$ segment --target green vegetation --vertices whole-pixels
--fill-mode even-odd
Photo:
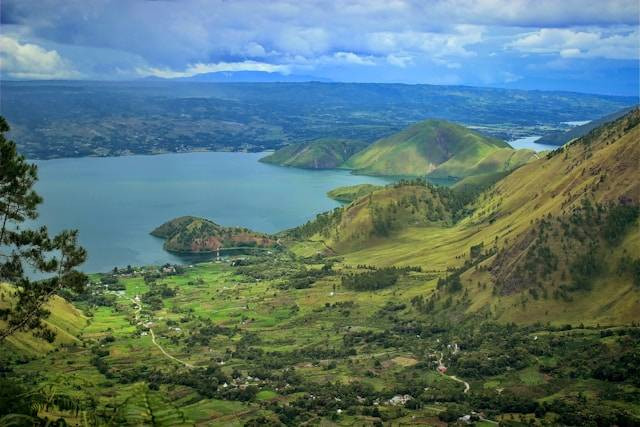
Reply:
[[[339,187],[332,190],[327,193],[329,197],[340,202],[349,203],[366,195],[383,187],[380,186],[369,184],[360,184],[358,185]]]
[[[24,226],[25,220],[35,220],[38,215],[37,208],[43,199],[32,189],[37,180],[37,165],[28,164],[24,156],[18,154],[15,143],[4,136],[10,129],[5,119],[0,115],[0,284],[6,282],[13,284],[11,295],[12,304],[5,304],[0,310],[0,319],[4,324],[0,334],[0,344],[6,339],[17,332],[35,330],[49,342],[54,342],[55,332],[42,322],[48,315],[45,305],[57,292],[68,289],[81,291],[88,279],[74,268],[83,263],[86,257],[86,251],[77,245],[77,231],[65,230],[51,238],[46,227],[31,229]],[[43,275],[42,279],[34,280],[29,271]]]
[[[344,166],[362,174],[397,176],[428,176],[436,178],[461,178],[466,176],[506,171],[525,163],[535,157],[535,153],[529,150],[513,150],[506,142],[486,136],[460,125],[440,120],[428,120],[416,124],[392,136],[379,140],[347,161]]]
[[[10,414],[82,424],[230,425],[433,425],[471,421],[481,425],[635,425],[640,423],[640,257],[639,209],[640,183],[636,178],[640,149],[640,109],[564,147],[501,176],[488,174],[462,181],[452,188],[435,187],[422,179],[397,182],[369,193],[306,224],[278,235],[282,250],[251,253],[193,266],[132,267],[92,276],[87,290],[69,290],[53,300],[51,322],[69,330],[67,339],[48,342],[46,336],[30,335],[31,342],[47,341],[40,354],[28,353],[17,339],[3,342],[0,384],[0,417]],[[222,233],[220,226],[185,216],[159,227],[154,234],[167,238],[181,232],[194,233],[205,226]],[[61,312],[72,304],[86,314],[67,315],[67,325]],[[11,294],[1,293],[0,301],[11,306]],[[21,402],[9,399],[13,393],[23,397]]]
[[[163,224],[152,231],[151,235],[165,239],[164,248],[169,251],[185,253],[201,253],[214,252],[221,248],[244,247],[248,248],[261,247],[273,247],[277,244],[273,238],[265,234],[258,233],[245,228],[235,227],[223,227],[209,220],[188,216],[182,216],[174,219]]]
[[[288,145],[261,159],[260,161],[277,165],[311,169],[328,169],[337,168],[343,164],[347,159],[357,152],[365,148],[367,144],[361,141],[338,139],[320,139],[311,142]]]

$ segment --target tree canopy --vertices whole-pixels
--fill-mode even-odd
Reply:
[[[77,244],[77,230],[65,230],[54,236],[50,236],[46,226],[31,228],[22,226],[26,220],[35,220],[38,215],[37,208],[43,199],[32,189],[37,179],[37,166],[26,161],[25,157],[18,153],[14,142],[6,138],[5,134],[10,130],[8,123],[0,115],[0,282],[6,282],[12,285],[14,293],[9,307],[0,309],[0,319],[6,321],[5,327],[0,330],[0,342],[15,332],[23,330],[44,329],[42,322],[49,314],[45,307],[46,302],[62,289],[66,289],[80,292],[87,283],[87,276],[75,269],[86,259],[86,251]],[[34,276],[45,277],[35,281]]]

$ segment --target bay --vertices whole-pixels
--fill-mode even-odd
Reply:
[[[196,153],[95,158],[71,158],[37,161],[40,178],[35,188],[44,199],[37,223],[46,224],[53,233],[65,229],[78,229],[80,243],[88,250],[88,259],[81,269],[88,272],[101,272],[128,265],[159,265],[167,262],[178,263],[186,260],[163,250],[163,240],[148,235],[151,230],[166,221],[181,215],[193,215],[207,218],[225,226],[242,226],[263,232],[272,233],[302,224],[321,212],[338,207],[339,203],[326,197],[326,192],[336,187],[364,183],[385,184],[389,181],[382,178],[354,175],[344,170],[306,170],[274,166],[257,162],[265,153],[200,152]]]

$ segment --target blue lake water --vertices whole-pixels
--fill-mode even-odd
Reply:
[[[528,136],[509,141],[508,140],[509,145],[516,149],[529,149],[533,150],[537,152],[548,150],[554,150],[558,148],[558,146],[538,143],[536,141],[542,137],[538,136]]]
[[[37,161],[40,179],[36,186],[37,191],[44,197],[39,220],[54,232],[67,228],[78,228],[80,242],[88,251],[89,257],[82,269],[89,272],[107,271],[116,266],[158,264],[183,261],[162,249],[163,240],[148,235],[151,230],[165,221],[181,215],[192,215],[205,217],[225,226],[242,226],[264,232],[275,232],[301,224],[321,212],[337,207],[338,203],[326,197],[326,192],[336,187],[363,183],[382,184],[389,182],[381,178],[353,175],[343,170],[314,171],[273,166],[258,162],[263,153],[232,153],[208,152],[198,153],[100,158],[77,158]]]

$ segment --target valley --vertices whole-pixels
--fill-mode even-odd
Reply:
[[[640,2],[636,0],[268,0],[0,0],[0,427],[640,427]]]
[[[335,189],[334,197],[344,203],[302,225],[273,234],[281,243],[265,252],[250,252],[200,264],[118,268],[108,273],[92,274],[85,293],[64,292],[52,303],[49,324],[58,333],[47,340],[28,334],[12,336],[0,352],[15,378],[3,390],[18,390],[26,384],[54,402],[74,402],[70,413],[62,403],[40,407],[39,416],[79,423],[178,425],[441,425],[470,422],[479,425],[632,425],[639,420],[640,288],[639,184],[635,175],[640,156],[640,110],[636,110],[567,145],[514,169],[462,179],[451,187],[438,187],[419,177],[376,186],[359,185]],[[187,216],[164,225],[159,233],[170,237],[204,222]],[[11,301],[10,290],[3,287],[1,301]],[[75,315],[68,321],[68,308],[59,304],[73,304]],[[213,224],[216,233],[232,232]]]

